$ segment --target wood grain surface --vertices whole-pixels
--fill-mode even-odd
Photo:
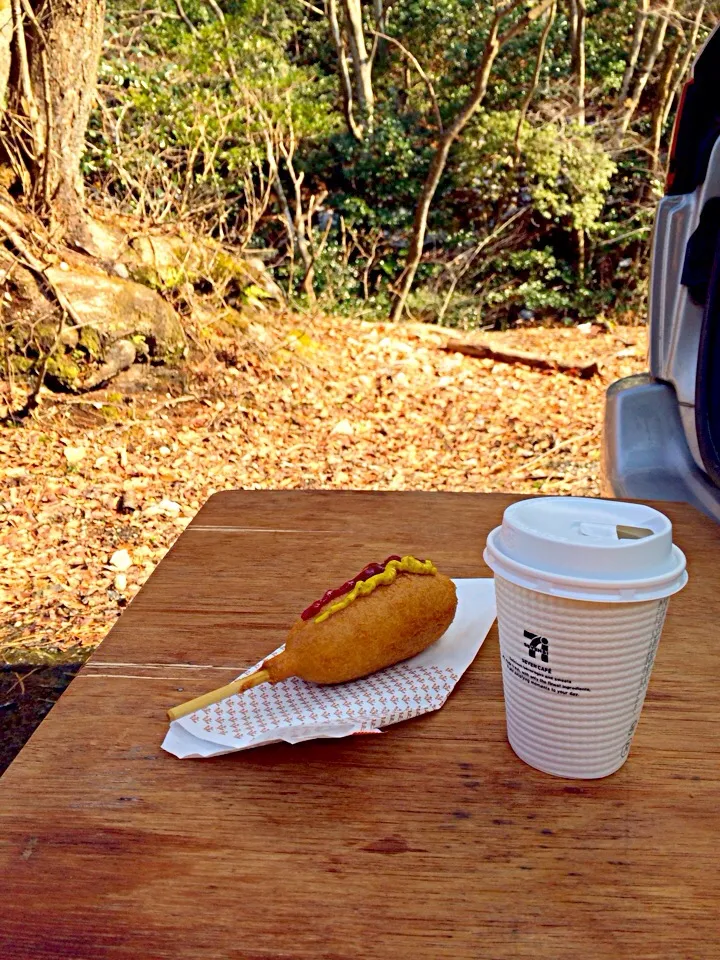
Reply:
[[[200,512],[0,782],[1,959],[254,960],[431,959],[719,958],[720,666],[715,635],[720,617],[720,529],[687,506],[662,504],[689,559],[690,585],[673,600],[630,759],[616,775],[600,781],[568,781],[533,771],[514,756],[505,739],[499,654],[495,629],[444,709],[373,736],[268,747],[212,760],[183,762],[161,751],[166,707],[226,681],[280,643],[290,622],[307,603],[372,560],[403,551],[429,556],[452,576],[487,576],[481,557],[485,538],[512,497],[483,495],[308,492],[219,493]]]

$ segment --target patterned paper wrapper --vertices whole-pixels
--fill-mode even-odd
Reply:
[[[315,738],[339,738],[354,734],[379,733],[383,727],[439,709],[476,656],[496,616],[494,584],[492,579],[455,579],[459,604],[454,621],[443,637],[418,656],[359,680],[331,686],[321,686],[293,678],[274,685],[263,684],[172,722],[162,747],[179,758],[206,758],[282,741],[296,743]],[[256,670],[255,665],[240,676]]]

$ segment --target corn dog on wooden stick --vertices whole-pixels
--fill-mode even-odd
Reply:
[[[457,602],[455,587],[451,580],[439,573],[431,562],[398,556],[389,558],[382,564],[371,564],[353,579],[326,594],[303,612],[290,631],[283,651],[265,661],[255,673],[169,710],[167,715],[174,720],[264,682],[276,683],[293,676],[319,684],[342,683],[365,676],[416,655],[442,636],[454,618]]]
[[[244,691],[269,680],[269,673],[264,670],[258,670],[252,674],[172,708],[167,711],[168,717],[174,720],[225,699],[233,695]]]

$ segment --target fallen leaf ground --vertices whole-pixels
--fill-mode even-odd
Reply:
[[[252,343],[226,339],[202,350],[187,371],[151,378],[147,368],[135,368],[105,391],[78,399],[44,394],[42,404],[28,425],[0,431],[0,608],[0,660],[16,662],[87,652],[95,647],[188,522],[212,493],[226,488],[340,488],[402,490],[410,489],[599,495],[599,459],[604,392],[611,381],[645,369],[646,328],[532,329],[482,335],[483,343],[579,363],[598,360],[602,374],[589,380],[440,351],[448,334],[431,326],[378,324],[324,317],[300,321],[295,317],[255,326]]]

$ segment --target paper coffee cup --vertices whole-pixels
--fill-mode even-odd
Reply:
[[[666,516],[647,506],[583,498],[557,497],[521,501],[506,509],[501,526],[490,532],[484,557],[495,574],[498,619],[508,738],[515,753],[530,765],[550,774],[573,778],[599,778],[613,773],[625,762],[643,704],[670,596],[686,584],[685,557],[672,542],[672,525]]]

